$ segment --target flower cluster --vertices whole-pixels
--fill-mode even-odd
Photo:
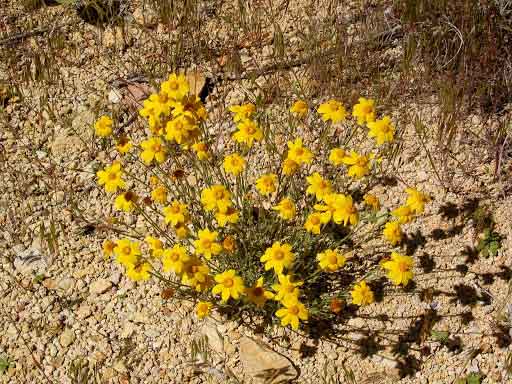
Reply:
[[[354,185],[367,190],[371,179],[384,173],[382,163],[394,144],[396,130],[389,116],[377,117],[375,101],[361,97],[350,114],[340,101],[333,99],[319,105],[316,114],[311,113],[308,103],[299,99],[289,108],[292,126],[279,131],[270,128],[266,112],[252,103],[230,106],[234,127],[229,136],[230,142],[219,147],[213,130],[207,127],[207,111],[198,97],[192,93],[184,75],[171,74],[144,103],[139,115],[146,120],[148,137],[135,144],[125,135],[115,136],[111,117],[103,116],[95,123],[95,134],[105,140],[114,135],[118,159],[97,172],[98,184],[112,195],[119,216],[114,223],[123,224],[122,215],[136,215],[145,225],[126,220],[125,238],[105,242],[103,248],[105,255],[114,255],[117,262],[124,267],[128,278],[137,281],[156,278],[179,296],[195,300],[197,317],[204,318],[217,308],[228,307],[263,315],[272,314],[283,325],[297,329],[312,316],[318,317],[335,315],[342,311],[346,301],[359,306],[371,304],[374,300],[371,284],[374,275],[385,272],[392,284],[405,286],[413,277],[413,259],[398,252],[403,236],[401,225],[408,223],[424,211],[428,196],[414,188],[406,188],[407,203],[391,211],[382,208],[377,196],[368,192],[362,198],[353,194]],[[363,247],[365,236],[381,237],[392,247],[389,257],[369,269],[352,256],[365,251]],[[354,144],[362,134],[377,145],[371,147]],[[304,133],[307,125],[317,127],[324,133],[310,137]],[[338,138],[332,138],[333,124],[345,132]],[[342,278],[349,273],[354,275],[353,279]],[[277,135],[286,138],[278,144]]]

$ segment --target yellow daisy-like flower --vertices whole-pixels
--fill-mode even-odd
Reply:
[[[204,229],[198,231],[198,239],[194,241],[194,246],[197,253],[203,255],[209,261],[213,255],[218,255],[222,250],[222,246],[216,242],[218,235],[216,231],[212,232],[208,229]]]
[[[231,298],[236,300],[240,298],[240,296],[244,294],[245,290],[244,282],[241,277],[237,276],[235,270],[231,269],[219,274],[215,275],[215,280],[217,283],[212,289],[212,294],[216,295],[220,294],[223,302],[227,302]]]
[[[164,272],[172,271],[177,274],[181,274],[184,270],[186,263],[191,259],[187,251],[182,245],[176,244],[172,248],[164,250],[162,254],[162,263]]]
[[[292,175],[298,170],[299,166],[299,164],[295,161],[289,158],[286,158],[283,162],[282,166],[283,174],[287,176],[291,176]]]
[[[425,204],[430,201],[430,197],[414,188],[406,188],[406,192],[408,196],[406,203],[414,213],[419,214],[423,213],[424,211]]]
[[[236,142],[245,144],[249,147],[252,147],[254,141],[261,141],[263,137],[263,134],[261,130],[253,120],[243,119],[237,126],[238,130],[231,136]]]
[[[213,185],[212,187],[206,188],[201,192],[201,202],[206,211],[210,211],[217,210],[221,212],[225,212],[232,204],[230,200],[232,194],[222,185]]]
[[[185,97],[188,93],[190,89],[189,85],[184,75],[177,75],[173,73],[169,75],[168,79],[161,84],[161,93],[165,94],[169,98],[175,100],[180,100]]]
[[[94,126],[96,135],[102,137],[107,137],[111,135],[112,133],[112,128],[113,122],[112,120],[109,116],[103,115],[95,122]]]
[[[294,282],[291,275],[279,274],[278,277],[279,284],[273,284],[272,288],[276,293],[274,297],[275,301],[281,301],[286,300],[292,298],[298,298],[300,295],[300,291],[299,287],[303,285],[303,282],[299,281]]]
[[[289,298],[280,302],[284,305],[284,307],[276,311],[276,316],[281,319],[281,325],[284,326],[291,325],[292,329],[297,330],[299,327],[299,320],[306,321],[308,320],[308,311],[306,307],[296,298]]]
[[[253,287],[247,288],[244,290],[248,297],[248,300],[254,304],[258,307],[263,307],[267,300],[274,298],[274,294],[271,292],[266,290],[263,285],[265,280],[261,276],[257,281]]]
[[[223,163],[223,167],[226,172],[236,176],[242,172],[244,168],[246,163],[245,159],[238,154],[234,153],[225,157]]]
[[[115,241],[116,245],[113,250],[115,256],[117,261],[121,264],[126,267],[136,264],[141,254],[139,242],[130,241],[129,239],[120,239]]]
[[[369,159],[366,155],[361,155],[354,151],[351,151],[349,155],[344,157],[342,161],[345,165],[349,166],[348,171],[348,175],[357,179],[361,178],[369,173]]]
[[[383,230],[383,235],[386,240],[393,246],[394,246],[400,243],[402,239],[402,231],[399,222],[395,221],[391,221],[386,223]]]
[[[102,249],[105,256],[108,257],[112,256],[114,249],[116,245],[113,241],[109,240],[105,240],[102,245]]]
[[[373,122],[368,122],[368,126],[369,130],[368,136],[376,139],[377,145],[381,145],[387,142],[392,142],[394,138],[395,128],[392,124],[391,120],[389,116],[385,116],[381,119],[377,120]]]
[[[375,102],[371,99],[367,99],[361,96],[358,100],[358,104],[354,105],[352,115],[356,118],[359,125],[361,125],[375,121]]]
[[[118,188],[119,189],[127,188],[125,182],[122,178],[123,172],[121,168],[121,164],[118,162],[114,162],[112,165],[107,167],[103,170],[97,171],[98,183],[100,185],[104,185],[107,192],[112,193],[116,192]]]
[[[163,242],[159,239],[152,236],[145,236],[145,241],[148,245],[152,256],[156,258],[160,258],[162,256],[163,252]]]
[[[335,166],[339,166],[339,165],[343,164],[343,158],[345,157],[346,153],[344,149],[340,148],[335,148],[330,151],[329,158],[329,162]]]
[[[210,154],[209,154],[207,145],[203,142],[199,142],[194,144],[191,146],[192,149],[195,153],[198,159],[202,161],[206,160],[210,158]]]
[[[391,256],[391,260],[385,261],[381,263],[382,267],[387,270],[387,277],[391,280],[393,284],[406,286],[413,277],[413,273],[411,270],[414,264],[413,258],[409,256],[405,256],[395,252],[392,252]]]
[[[228,223],[234,224],[238,222],[239,218],[239,212],[232,207],[228,207],[224,212],[219,211],[215,213],[215,217],[219,226],[220,227],[224,227]]]
[[[301,100],[298,100],[291,106],[290,111],[291,113],[300,118],[303,118],[308,112],[308,105],[305,101]]]
[[[363,198],[364,201],[366,205],[372,208],[372,210],[377,211],[380,209],[380,202],[378,198],[375,195],[371,194],[365,194]]]
[[[315,210],[322,212],[322,218],[325,223],[332,219],[336,224],[351,225],[357,225],[359,218],[358,213],[353,203],[352,197],[342,194],[333,193],[324,196],[323,199],[324,204],[315,204],[314,206]]]
[[[344,121],[346,118],[347,113],[343,105],[338,101],[331,99],[324,103],[319,106],[317,111],[321,116],[323,121],[331,120],[333,124]]]
[[[166,224],[170,223],[174,226],[181,223],[185,223],[188,219],[189,214],[187,205],[178,201],[179,200],[173,200],[170,205],[163,208],[164,219]]]
[[[157,187],[151,191],[151,198],[154,202],[163,204],[167,202],[167,189],[163,186],[159,186]]]
[[[309,184],[308,188],[306,190],[306,194],[314,194],[317,200],[321,201],[325,195],[330,194],[332,190],[330,181],[326,180],[317,172],[316,172],[306,178],[306,179]]]
[[[210,286],[211,282],[211,278],[209,274],[209,268],[205,265],[196,257],[192,257],[184,264],[182,274],[182,283],[189,286],[194,288],[198,292],[203,292]]]
[[[334,272],[345,265],[346,261],[346,258],[336,250],[327,249],[323,252],[317,254],[317,259],[319,263],[320,268],[325,271],[330,272]]]
[[[147,165],[151,164],[154,159],[159,163],[163,163],[165,161],[166,157],[167,150],[161,139],[158,137],[152,137],[142,142],[141,146],[143,150],[140,156],[143,161]]]
[[[402,224],[406,224],[414,220],[415,216],[415,214],[412,208],[408,205],[402,205],[391,212],[392,216],[396,217],[399,223]]]
[[[304,227],[307,231],[312,233],[315,234],[320,234],[322,224],[324,224],[330,220],[325,221],[325,216],[319,213],[314,212],[316,213],[312,213],[308,216],[304,225]]]
[[[239,122],[240,121],[250,119],[254,113],[255,113],[256,109],[255,105],[251,103],[245,103],[247,104],[238,105],[234,105],[229,107],[230,112],[234,113],[233,119],[235,123]]]
[[[288,147],[288,151],[287,158],[292,160],[300,165],[305,163],[307,164],[311,163],[313,156],[312,152],[307,148],[303,146],[303,142],[301,138],[297,138],[293,141],[288,141],[287,145]]]
[[[265,174],[256,180],[256,188],[260,194],[265,195],[263,196],[269,195],[276,191],[277,187],[276,185],[277,183],[277,175],[273,174]]]
[[[127,277],[134,281],[145,281],[151,278],[150,272],[152,268],[151,264],[147,262],[143,262],[135,265],[131,265],[126,268],[126,273]]]
[[[192,119],[183,115],[181,115],[167,122],[165,129],[165,139],[169,141],[174,141],[179,144],[183,144],[188,143],[193,139],[198,136],[199,132],[198,133],[197,127]]]
[[[352,292],[351,290],[352,302],[354,304],[360,306],[368,305],[374,302],[374,295],[370,288],[364,280],[359,283],[354,285]]]
[[[122,193],[115,198],[114,205],[115,209],[120,210],[127,212],[131,212],[135,207],[135,205],[136,201],[137,203],[138,197],[135,193],[131,191],[127,191],[127,192]]]
[[[197,305],[196,306],[196,314],[199,319],[202,319],[206,317],[210,314],[213,304],[209,302],[203,301],[199,301]]]
[[[132,142],[126,137],[127,136],[121,135],[117,141],[116,148],[120,154],[125,154],[129,152],[133,146]]]
[[[293,263],[295,259],[295,254],[291,250],[292,248],[290,244],[278,242],[274,242],[272,246],[266,249],[265,253],[260,259],[261,262],[265,263],[265,270],[274,269],[275,273],[279,275],[283,272],[284,268],[289,268]]]
[[[274,210],[278,212],[279,217],[285,220],[290,220],[294,218],[296,213],[296,208],[294,202],[289,198],[283,198],[277,205],[272,208]]]
[[[172,227],[175,229],[176,236],[180,239],[184,239],[187,238],[189,234],[189,230],[185,223],[180,223]]]

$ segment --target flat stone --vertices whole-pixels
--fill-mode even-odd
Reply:
[[[254,378],[256,382],[269,384],[287,382],[297,377],[298,373],[291,363],[287,358],[271,349],[263,343],[247,337],[242,337],[240,341],[240,357],[245,373]]]
[[[100,294],[104,293],[112,287],[112,283],[110,280],[104,279],[99,279],[90,284],[89,291],[94,294]]]
[[[75,339],[75,335],[73,331],[71,329],[67,328],[66,328],[59,338],[59,342],[62,347],[66,348],[70,346],[74,341]]]
[[[216,352],[220,354],[224,353],[224,338],[223,338],[214,322],[206,320],[201,330],[201,333],[208,338],[208,342],[211,348]]]

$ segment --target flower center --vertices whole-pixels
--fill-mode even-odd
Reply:
[[[274,255],[274,259],[277,260],[281,260],[283,259],[285,255],[283,251],[282,250],[279,250],[275,251]]]
[[[232,278],[228,278],[224,280],[224,284],[223,285],[227,288],[231,288],[234,284],[234,282]]]
[[[127,246],[122,249],[123,253],[128,255],[131,254],[131,247]]]
[[[207,249],[211,248],[212,242],[210,239],[202,239],[201,243],[203,248]]]
[[[216,199],[219,200],[223,199],[224,195],[223,191],[221,190],[219,190],[214,193],[216,194],[214,194]]]
[[[175,91],[179,89],[179,85],[176,81],[172,81],[169,83],[169,87],[170,89]]]
[[[302,156],[304,153],[304,149],[302,148],[297,148],[296,151],[295,150],[297,156]]]
[[[287,285],[283,287],[283,290],[288,293],[292,293],[293,292],[295,288],[294,286],[290,284],[291,285]]]
[[[153,152],[160,152],[161,150],[161,145],[159,144],[153,144],[152,149]]]
[[[117,178],[117,174],[115,173],[109,173],[108,177],[110,181],[111,180],[116,180]]]
[[[337,255],[333,254],[329,254],[331,255],[328,255],[327,259],[330,265],[331,264],[337,264]]]
[[[255,127],[251,125],[247,127],[247,132],[249,135],[253,135],[256,131]]]
[[[180,255],[177,253],[171,253],[170,255],[170,259],[175,262],[179,260],[180,259]]]
[[[261,287],[255,287],[253,290],[253,295],[256,296],[262,296],[264,292],[263,288]]]
[[[311,219],[311,223],[314,225],[318,225],[320,223],[320,219],[316,216],[313,216]]]
[[[293,315],[297,315],[299,312],[299,308],[296,306],[292,306],[288,308],[289,313]]]
[[[176,205],[175,206],[171,206],[171,209],[170,209],[173,214],[176,214],[180,212],[180,207]]]
[[[356,162],[357,165],[361,167],[365,167],[367,164],[367,160],[363,157],[359,157]]]
[[[403,262],[399,262],[398,264],[398,268],[400,271],[401,272],[407,272],[409,269],[409,267],[407,263]]]

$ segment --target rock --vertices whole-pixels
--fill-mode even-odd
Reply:
[[[66,328],[59,338],[59,342],[62,347],[66,348],[70,346],[74,341],[75,339],[75,335],[73,331],[71,329],[67,328]]]
[[[136,328],[135,324],[129,321],[127,321],[124,325],[124,326],[120,334],[120,337],[123,338],[129,338],[135,332]]]
[[[121,274],[119,271],[115,271],[110,278],[110,280],[114,285],[118,285],[120,283],[122,275]]]
[[[242,337],[239,344],[240,353],[240,357],[245,373],[253,377],[257,382],[264,383],[277,383],[290,381],[297,377],[298,373],[289,360],[282,355],[274,351],[262,343],[247,337]]]
[[[104,293],[112,287],[112,282],[106,279],[99,279],[91,283],[89,288],[89,292],[95,294],[100,294]]]
[[[120,91],[116,89],[112,89],[109,93],[108,95],[108,99],[111,103],[116,104],[120,102],[122,98],[121,92]]]
[[[67,278],[63,278],[58,284],[58,288],[59,288],[65,292],[69,292],[73,289],[75,285],[75,281],[73,278],[69,277]]]
[[[55,280],[50,278],[46,279],[44,279],[42,283],[43,286],[48,289],[53,290],[57,288],[57,284]]]
[[[71,135],[72,136],[62,135],[56,137],[52,143],[51,148],[52,154],[58,158],[68,157],[70,153],[79,153],[81,148],[82,148],[83,144],[82,140],[77,136]]]
[[[33,247],[25,250],[21,251],[16,254],[14,262],[14,266],[17,271],[22,274],[28,274],[32,275],[33,273],[40,274],[44,273],[48,266],[46,261],[43,256],[42,252],[38,249]]]
[[[220,354],[224,354],[224,340],[217,327],[214,322],[206,320],[201,330],[201,333],[208,338],[208,342],[211,348],[216,352]]]
[[[90,306],[86,304],[82,304],[78,309],[76,313],[77,317],[80,319],[84,319],[88,317],[92,314],[92,310]]]
[[[123,361],[119,360],[115,362],[113,366],[113,369],[119,373],[126,373],[127,371],[127,369]]]

